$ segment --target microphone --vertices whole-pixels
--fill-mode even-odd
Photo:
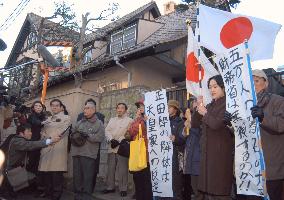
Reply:
[[[0,51],[4,51],[7,47],[6,43],[1,39],[0,40]]]
[[[52,67],[59,67],[60,65],[60,64],[47,49],[44,45],[39,45],[38,48],[38,53],[42,56],[45,61],[49,63]]]

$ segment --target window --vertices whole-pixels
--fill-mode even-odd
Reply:
[[[135,24],[120,30],[120,31],[115,33],[111,36],[110,53],[113,54],[114,54],[122,50],[132,47],[136,45],[136,28],[137,28],[136,24]]]
[[[37,40],[37,37],[35,33],[33,32],[32,32],[28,35],[27,42],[27,46],[30,47],[34,45]]]

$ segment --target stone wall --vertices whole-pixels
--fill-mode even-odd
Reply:
[[[137,86],[129,88],[120,90],[112,91],[101,94],[99,101],[99,103],[98,110],[105,115],[105,126],[106,126],[110,118],[115,116],[116,114],[116,107],[117,103],[123,102],[124,104],[125,102],[128,107],[128,113],[131,118],[135,118],[136,109],[135,102],[140,99],[143,98],[145,92],[149,91],[151,89],[150,88],[142,86]],[[101,148],[101,160],[99,177],[103,178],[103,180],[106,176],[107,170],[107,146],[105,142],[103,142]]]

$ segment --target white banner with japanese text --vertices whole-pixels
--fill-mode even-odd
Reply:
[[[246,49],[244,44],[240,44],[240,45],[233,47],[227,51],[225,55],[219,57],[215,60],[217,64],[225,85],[226,99],[226,110],[232,114],[232,124],[234,128],[235,140],[235,172],[237,188],[237,193],[240,194],[249,195],[264,196],[264,181],[263,176],[264,164],[262,151],[260,148],[260,139],[259,126],[256,121],[252,118],[250,109],[253,105],[252,77],[250,71],[251,70],[248,64],[247,59]]]
[[[148,117],[147,122],[147,128],[148,146],[149,158],[151,173],[152,186],[153,196],[166,197],[173,197],[172,182],[172,164],[173,146],[171,141],[169,137],[171,134],[171,130],[168,110],[167,101],[166,90],[157,90],[159,91],[147,92],[145,95],[145,113]]]

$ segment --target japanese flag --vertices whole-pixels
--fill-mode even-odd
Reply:
[[[251,58],[252,61],[264,59],[271,59],[273,56],[274,45],[276,36],[280,29],[282,25],[271,22],[257,18],[241,15],[235,14],[217,9],[211,8],[200,4],[198,17],[199,25],[200,40],[201,46],[203,46],[217,54],[223,54],[228,49],[242,43],[247,39],[249,47]]]
[[[200,73],[199,67],[198,56],[198,45],[194,37],[193,32],[191,27],[189,27],[188,32],[188,43],[187,54],[186,75],[186,84],[187,92],[197,97],[199,96],[203,96],[203,98],[205,105],[206,105],[211,102],[212,98],[207,86],[207,83],[209,78],[218,74],[217,70],[214,67],[210,62],[205,55],[201,50],[200,61],[202,68]],[[201,81],[202,88],[201,89],[199,83],[200,79]]]

